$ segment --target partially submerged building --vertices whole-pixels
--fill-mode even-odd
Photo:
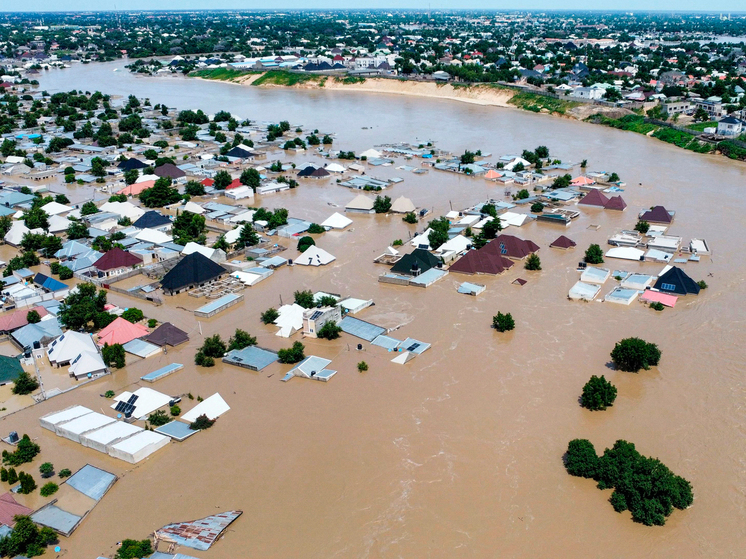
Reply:
[[[227,273],[227,270],[217,263],[211,260],[198,252],[194,252],[185,257],[165,275],[161,281],[161,286],[166,294],[172,295],[180,293],[183,291],[202,286],[215,281]]]

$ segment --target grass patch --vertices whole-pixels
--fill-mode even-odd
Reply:
[[[632,115],[627,115],[619,119],[612,119],[602,115],[594,115],[587,120],[596,124],[600,124],[614,128],[644,134],[656,131],[660,128],[654,124],[644,123],[644,116]]]
[[[735,143],[728,141],[724,141],[719,143],[717,147],[721,152],[722,154],[731,159],[738,160],[746,160],[746,149],[735,144]]]
[[[699,153],[708,153],[714,150],[714,145],[701,142],[694,136],[685,132],[669,128],[662,127],[654,132],[652,136],[665,142],[670,143],[682,148]]]
[[[362,76],[346,76],[342,77],[338,76],[334,78],[335,83],[350,84],[360,84],[365,83],[366,79]]]
[[[272,70],[265,73],[251,84],[256,86],[263,85],[270,85],[293,86],[299,84],[310,82],[319,82],[323,77],[309,74],[295,73],[279,70]]]
[[[708,153],[714,150],[714,146],[700,141],[694,136],[685,132],[671,128],[658,126],[650,123],[646,123],[644,116],[634,115],[627,115],[619,119],[613,119],[600,115],[595,115],[586,120],[593,123],[600,124],[619,129],[652,136],[660,140],[697,153]]]
[[[231,81],[239,77],[247,75],[261,73],[255,71],[235,69],[235,68],[222,68],[206,69],[198,70],[194,71],[189,74],[192,77],[196,77],[206,79],[225,81]]]
[[[691,123],[684,127],[700,132],[704,132],[704,128],[717,128],[717,121],[707,121],[709,122]]]
[[[544,109],[552,113],[560,114],[564,115],[568,110],[578,105],[578,102],[572,102],[545,96],[529,92],[520,92],[513,96],[508,102],[513,105],[519,108],[537,113]]]

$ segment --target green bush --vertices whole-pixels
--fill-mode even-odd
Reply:
[[[357,368],[359,372],[363,372],[368,371],[369,367],[367,363],[364,361],[362,361],[357,364]]]
[[[40,490],[40,495],[44,497],[50,496],[57,492],[59,488],[59,486],[53,482],[47,482]]]
[[[600,264],[604,262],[603,258],[603,254],[602,250],[598,244],[591,244],[585,253],[585,262],[589,264]]]
[[[18,480],[20,483],[20,488],[17,493],[24,494],[30,494],[37,488],[37,484],[31,475],[21,471],[18,475]]]
[[[154,427],[158,427],[168,423],[172,420],[165,411],[161,410],[157,410],[156,412],[150,414],[147,421]]]
[[[311,234],[320,234],[325,232],[325,228],[320,225],[315,223],[312,223],[309,227],[307,232]]]
[[[150,318],[147,323],[149,328],[155,328],[157,324],[157,320],[153,318]]]
[[[178,405],[174,405],[170,407],[170,412],[172,416],[179,416],[181,412],[181,410],[179,406]]]
[[[280,363],[291,364],[297,363],[305,359],[304,351],[305,347],[300,341],[296,341],[291,348],[281,349],[278,352],[278,360]]]
[[[28,435],[24,434],[17,444],[15,451],[11,452],[3,449],[2,456],[3,463],[12,466],[18,466],[32,461],[34,457],[40,453],[40,446],[32,441]]]
[[[499,311],[493,318],[493,327],[499,332],[504,332],[513,330],[515,327],[515,323],[513,318],[511,314],[509,313],[504,314]]]
[[[250,346],[253,346],[257,344],[257,339],[246,332],[240,329],[236,329],[234,335],[229,340],[228,350],[240,350]]]
[[[73,271],[69,268],[65,266],[60,266],[59,271],[59,278],[60,280],[64,280],[71,279],[74,275]]]
[[[525,270],[536,271],[541,270],[541,262],[539,256],[535,253],[531,253],[527,259],[525,265]]]
[[[405,214],[405,216],[401,219],[405,222],[411,224],[416,224],[418,221],[416,214],[413,212],[409,212]]]
[[[567,452],[565,456],[565,467],[570,475],[587,478],[594,478],[598,472],[599,464],[598,457],[593,446],[588,440],[582,439],[575,439],[569,443]]]
[[[59,477],[64,479],[65,478],[70,477],[72,474],[71,470],[66,468],[64,469],[62,469],[58,474]]]
[[[39,470],[43,478],[47,478],[52,476],[54,473],[54,468],[53,464],[49,462],[44,462],[39,468]]]
[[[332,321],[327,321],[317,332],[317,337],[324,339],[331,340],[339,338],[342,328]]]
[[[271,307],[261,314],[261,321],[265,324],[271,324],[279,317],[279,313],[276,309]]]
[[[545,207],[543,203],[539,202],[534,202],[531,206],[530,210],[534,213],[539,213],[543,212],[544,207]]]
[[[307,309],[314,308],[316,304],[313,293],[309,290],[294,291],[294,302],[300,306]]]
[[[658,302],[654,302],[650,304],[650,308],[654,310],[659,312],[664,310],[664,306],[662,303]]]
[[[593,375],[583,388],[581,400],[581,405],[586,408],[593,411],[605,410],[609,406],[613,405],[617,395],[617,391],[616,387],[606,380],[603,375],[600,377]]]
[[[141,309],[135,308],[129,308],[123,312],[121,316],[126,320],[134,324],[142,320],[145,317]]]
[[[634,337],[630,338],[626,338],[617,343],[611,353],[611,357],[615,367],[619,370],[629,372],[637,372],[641,369],[647,370],[652,366],[657,366],[661,357],[661,353],[656,344],[646,342],[639,338]]]
[[[706,289],[708,288],[708,284],[703,280],[701,280],[697,282],[697,284],[700,288],[701,289]]]
[[[639,220],[634,229],[644,235],[649,231],[650,226],[649,222],[648,222],[644,220]]]
[[[125,351],[122,344],[117,344],[109,345],[105,343],[102,349],[102,357],[105,364],[110,367],[123,368],[125,365]]]
[[[191,430],[202,430],[207,429],[214,425],[216,419],[209,419],[205,414],[201,414],[194,422],[192,422],[189,426]]]
[[[14,381],[14,385],[12,389],[12,392],[17,395],[25,395],[30,394],[39,388],[38,380],[27,372],[23,370]]]
[[[153,551],[150,541],[148,539],[140,540],[125,539],[122,542],[115,556],[115,559],[138,559],[152,555]]]
[[[297,250],[300,252],[305,252],[310,246],[314,246],[316,244],[314,239],[309,236],[304,236],[299,239],[297,246]]]

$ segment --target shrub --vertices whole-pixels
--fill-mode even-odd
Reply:
[[[27,372],[23,370],[14,381],[14,385],[12,389],[13,394],[20,395],[27,395],[39,388],[38,380]]]
[[[315,246],[315,241],[312,237],[308,236],[304,236],[299,239],[297,245],[297,249],[299,252],[303,252],[311,246]]]
[[[392,203],[389,196],[383,196],[378,195],[374,202],[373,208],[376,213],[386,213],[390,211]]]
[[[225,342],[223,342],[219,334],[216,334],[205,339],[202,346],[199,351],[208,357],[218,358],[222,358],[227,350]]]
[[[397,239],[392,242],[392,246],[394,247],[403,245],[403,241],[401,239]]]
[[[280,363],[291,364],[297,363],[301,361],[305,358],[304,351],[304,346],[300,341],[296,341],[291,348],[281,349],[278,352],[278,360]]]
[[[661,357],[661,353],[656,344],[646,342],[639,338],[634,337],[630,338],[626,338],[617,343],[611,353],[611,357],[614,364],[617,369],[628,372],[637,372],[641,369],[647,370],[652,366],[657,366]]]
[[[294,291],[294,299],[295,303],[304,308],[308,309],[312,308],[316,306],[316,304],[313,293],[309,290],[304,290],[300,291]]]
[[[33,492],[37,487],[36,483],[32,476],[21,471],[18,475],[18,480],[20,483],[20,488],[17,493],[24,494],[29,494]]]
[[[602,250],[598,244],[591,244],[585,253],[585,262],[589,264],[600,264],[604,262],[603,258],[603,254]]]
[[[136,308],[129,308],[123,312],[121,316],[126,320],[132,323],[136,323],[144,318],[144,314],[140,309]]]
[[[493,318],[493,327],[499,332],[504,332],[513,330],[515,327],[515,323],[513,318],[511,314],[509,313],[504,314],[499,311]]]
[[[363,372],[368,371],[369,367],[367,363],[364,361],[362,361],[357,364],[357,368],[359,372]]]
[[[191,430],[202,430],[207,429],[214,425],[216,419],[209,419],[205,414],[201,414],[194,422],[192,422],[189,426]]]
[[[270,324],[274,322],[279,316],[279,312],[275,308],[271,307],[261,314],[261,321],[265,324]]]
[[[703,280],[701,280],[697,282],[697,284],[700,288],[701,289],[707,289],[708,287],[707,283]]]
[[[44,497],[50,496],[57,492],[59,488],[59,486],[53,482],[47,482],[40,490],[40,495]]]
[[[645,233],[646,235],[649,230],[650,226],[649,222],[648,222],[644,220],[639,220],[637,224],[635,225],[634,229],[644,235]]]
[[[104,397],[109,399],[114,397],[115,396],[115,392],[112,390],[108,390],[104,393]]]
[[[50,265],[50,270],[53,275],[58,275],[61,267],[61,264],[58,262],[52,262]]]
[[[536,202],[531,205],[530,211],[535,213],[539,213],[543,212],[544,206],[544,204],[540,202]]]
[[[181,410],[179,406],[178,405],[174,405],[170,407],[170,412],[172,416],[179,416],[181,412]]]
[[[418,221],[416,214],[413,212],[409,212],[405,214],[405,216],[401,219],[405,222],[411,224],[416,224]]]
[[[583,388],[581,400],[581,405],[586,408],[593,411],[604,410],[609,406],[613,405],[617,395],[617,391],[616,387],[606,380],[603,375],[600,377],[593,375]]]
[[[246,332],[240,329],[236,329],[234,334],[229,341],[228,350],[238,350],[243,349],[249,346],[253,346],[257,344],[257,339]]]
[[[64,469],[62,469],[58,474],[59,477],[64,479],[65,478],[70,477],[72,474],[71,470],[66,468]]]
[[[635,449],[635,445],[623,440],[617,440],[612,449],[606,449],[601,458],[597,457],[594,447],[589,441],[576,439],[569,443],[565,461],[566,470],[572,475],[595,479],[598,489],[615,489],[609,501],[616,512],[620,512],[629,509],[632,514],[633,520],[649,526],[665,524],[666,517],[672,513],[674,508],[682,510],[691,505],[693,501],[692,485],[685,479],[674,474],[659,460],[643,456]]]
[[[157,320],[153,318],[150,318],[147,323],[149,328],[155,328],[157,324]]]
[[[102,357],[105,364],[110,367],[123,368],[125,365],[125,351],[122,344],[117,344],[109,345],[105,343],[102,349]]]
[[[527,259],[525,265],[525,270],[536,271],[541,270],[541,262],[539,256],[535,253],[531,253]]]
[[[18,482],[18,474],[17,474],[15,469],[11,467],[7,471],[8,478],[7,480],[10,485],[12,485]]]
[[[325,228],[320,225],[315,223],[312,223],[309,227],[307,232],[311,234],[320,234],[325,232]]]
[[[139,540],[124,539],[115,556],[115,559],[138,559],[152,555],[153,551],[150,541],[146,539],[138,541]]]
[[[53,464],[49,462],[44,462],[39,468],[39,470],[43,478],[47,478],[52,476],[54,473],[54,468]]]
[[[336,339],[340,337],[341,327],[332,321],[327,321],[317,332],[317,337],[320,338],[330,340]]]
[[[650,308],[656,311],[660,311],[659,312],[664,310],[664,306],[662,303],[658,302],[654,302],[650,304]]]
[[[213,367],[215,364],[214,357],[206,356],[202,351],[198,351],[195,355],[194,361],[196,365],[206,367]]]
[[[149,414],[148,421],[152,427],[158,427],[166,424],[170,422],[171,418],[167,415],[165,411],[161,410],[157,410],[156,412]]]
[[[26,318],[28,323],[31,324],[35,324],[41,321],[41,317],[37,311],[36,310],[32,310],[27,313],[27,314]]]
[[[71,279],[74,275],[73,271],[69,268],[65,266],[60,266],[59,271],[59,278],[60,280],[64,280]]]

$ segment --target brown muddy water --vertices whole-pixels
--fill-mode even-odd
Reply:
[[[589,159],[589,168],[617,171],[628,186],[623,196],[630,207],[623,213],[581,210],[583,215],[567,229],[537,222],[509,232],[539,243],[543,271],[527,273],[520,264],[501,277],[450,275],[427,290],[379,284],[376,277],[386,269],[371,262],[395,238],[407,239],[416,229],[395,216],[353,215],[352,230],[322,234],[316,243],[338,257],[334,264],[321,269],[285,268],[244,293],[244,302],[200,324],[203,335],[221,334],[225,340],[238,326],[257,336],[261,346],[277,349],[291,345],[259,322],[259,313],[304,288],[375,300],[376,305],[357,317],[398,329],[393,335],[431,342],[433,348],[405,366],[392,364],[388,353],[345,335],[335,342],[305,340],[306,353],[331,358],[338,374],[327,384],[298,379],[279,381],[289,366],[275,364],[258,373],[218,363],[213,369],[196,369],[191,360],[202,339],[192,310],[205,302],[183,295],[144,308],[146,316],[171,321],[191,333],[188,345],[130,365],[111,376],[4,419],[0,431],[27,432],[43,446],[41,460],[74,470],[88,462],[122,476],[74,535],[61,543],[67,557],[82,558],[113,554],[115,541],[145,537],[164,524],[237,508],[245,513],[210,551],[192,553],[203,558],[586,557],[740,557],[746,547],[746,468],[744,364],[744,201],[746,165],[689,153],[645,137],[566,120],[487,107],[380,95],[262,89],[176,79],[142,79],[112,70],[118,63],[48,73],[40,82],[51,92],[84,86],[116,94],[133,93],[183,108],[224,109],[255,120],[280,120],[337,132],[337,148],[359,151],[383,142],[428,139],[449,150],[480,149],[498,156],[543,144],[562,160]],[[591,241],[605,246],[608,235],[634,225],[638,210],[659,203],[677,212],[671,234],[706,238],[715,254],[684,269],[711,286],[698,297],[681,298],[676,308],[657,313],[636,302],[629,306],[569,302],[565,295],[578,277],[575,266]],[[78,403],[107,411],[103,392],[131,387],[142,375],[174,361],[186,367],[152,386],[168,394],[222,395],[232,408],[210,430],[171,445],[134,467],[46,432],[38,424],[39,416]],[[594,482],[567,475],[560,460],[569,440],[589,437],[599,452],[620,438],[634,442],[643,454],[655,456],[694,484],[695,503],[688,511],[675,511],[664,527],[650,528],[632,523],[628,513],[616,514]],[[372,176],[400,176],[406,180],[387,192],[442,213],[504,193],[485,180],[435,172],[420,176],[390,168],[375,168]],[[287,207],[294,216],[320,222],[356,194],[329,181],[304,181],[300,188],[259,201],[269,207]],[[659,368],[635,375],[609,369],[609,352],[619,338],[635,335],[657,343],[664,354]],[[577,405],[581,387],[592,374],[605,374],[619,389],[616,404],[605,412],[588,412]],[[489,326],[496,311],[512,312],[518,327],[510,334],[497,334]],[[608,261],[607,268],[656,273],[662,264]],[[457,294],[455,286],[465,279],[488,285],[478,298]],[[547,248],[560,233],[573,238],[579,247],[567,252]],[[113,293],[109,299],[125,307],[141,304]],[[359,375],[356,362],[367,360],[370,370]],[[519,276],[529,281],[522,289],[510,283]]]

